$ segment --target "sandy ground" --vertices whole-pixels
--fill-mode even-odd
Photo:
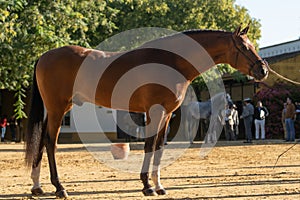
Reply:
[[[166,196],[144,197],[141,192],[142,185],[139,179],[139,174],[126,172],[114,169],[95,159],[93,155],[80,144],[59,145],[57,156],[57,161],[61,182],[67,190],[71,199],[177,199],[296,199],[300,199],[300,143],[294,147],[280,158],[275,169],[273,167],[278,156],[293,144],[279,141],[267,141],[246,145],[241,141],[235,142],[219,142],[204,159],[199,156],[201,144],[194,144],[188,149],[175,161],[161,170],[162,182],[168,193]],[[31,186],[30,172],[24,165],[23,144],[2,144],[0,146],[0,199],[32,199],[30,192]],[[51,184],[49,178],[49,171],[46,154],[43,159],[41,177],[41,182],[45,195],[33,199],[55,199],[54,193],[55,189]],[[142,154],[142,150],[131,150],[130,155]],[[119,166],[123,163],[119,161]]]

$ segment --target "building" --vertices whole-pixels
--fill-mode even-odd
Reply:
[[[117,139],[116,131],[117,133],[116,119],[117,119],[116,115],[117,111],[88,103],[86,103],[81,106],[74,105],[72,110],[66,114],[62,122],[61,133],[59,139],[59,143],[74,142],[80,142],[82,139],[86,142],[97,142],[106,141],[106,139],[113,140]]]
[[[297,40],[295,40],[270,46],[266,47],[260,49],[259,53],[262,58],[267,60],[269,64],[270,68],[271,68],[279,74],[292,80],[300,82],[300,38]],[[271,73],[265,83],[269,85],[272,85],[277,81],[279,80],[284,81],[277,76]]]
[[[288,54],[298,52],[300,52],[300,38],[297,40],[295,40],[287,42],[274,45],[261,48],[260,47],[259,55],[263,58],[269,58],[279,56],[284,54]]]

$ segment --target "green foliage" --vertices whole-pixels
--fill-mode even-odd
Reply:
[[[100,0],[90,1],[78,1],[67,0],[59,1],[37,0],[38,1],[16,0],[4,1],[0,0],[0,5],[0,89],[5,89],[20,92],[20,88],[28,88],[32,79],[33,69],[33,65],[40,55],[44,52],[64,45],[75,44],[81,45],[89,47],[94,42],[105,38],[107,34],[112,32],[115,28],[110,19],[116,15],[114,9],[108,8],[105,1]],[[23,102],[21,98],[23,95],[18,95],[16,106],[17,109],[23,109]],[[21,110],[16,110],[17,116],[24,116]]]
[[[27,117],[27,116],[25,112],[24,113],[25,106],[25,102],[22,100],[27,96],[25,95],[26,91],[24,88],[20,87],[21,88],[18,88],[15,94],[16,102],[14,104],[15,109],[14,110],[16,119],[28,118]]]
[[[256,47],[258,46],[256,40],[260,38],[261,34],[260,29],[261,26],[258,20],[251,18],[246,8],[235,5],[235,0],[196,0],[192,1],[180,0],[158,0],[154,1],[148,0],[120,0],[116,1],[112,0],[108,1],[108,5],[115,8],[119,11],[118,16],[123,16],[114,19],[114,22],[118,28],[118,32],[141,27],[160,27],[180,31],[191,29],[216,29],[231,31],[235,30],[241,23],[247,24],[251,23],[251,28],[248,33],[248,36],[253,42]],[[217,76],[211,71],[207,71],[205,81],[201,75],[193,81],[193,87],[199,90],[207,89],[206,88],[207,83],[214,80]],[[228,65],[221,64],[217,66],[221,75],[228,73],[233,75],[234,79],[241,81],[245,81],[247,78],[239,72]]]
[[[236,6],[234,0],[196,0],[192,1],[180,0],[97,0],[90,1],[86,0],[60,0],[56,1],[42,0],[31,1],[27,0],[0,0],[0,89],[7,89],[20,92],[20,88],[29,88],[32,77],[33,65],[38,58],[42,53],[51,49],[65,45],[74,44],[90,47],[95,47],[103,40],[117,33],[134,28],[145,27],[160,27],[180,31],[190,29],[220,29],[232,31],[241,23],[247,23],[251,22],[251,28],[249,32],[249,38],[257,45],[256,41],[260,36],[260,26],[259,21],[250,17],[245,8]],[[22,98],[17,98],[19,102],[16,105],[18,116],[25,116],[17,109],[23,109],[22,104]],[[227,66],[222,66],[222,73],[232,72],[231,69]],[[201,83],[200,77],[195,83]]]
[[[265,106],[266,106],[270,113],[266,120],[266,134],[268,138],[277,138],[282,139],[283,137],[283,129],[281,121],[281,114],[283,107],[283,103],[286,102],[287,97],[289,97],[293,99],[294,103],[300,101],[300,99],[299,86],[278,82],[279,83],[275,83],[272,87],[266,87],[261,89],[254,97],[255,103],[259,100],[261,100]],[[300,122],[299,120],[295,122],[295,126],[296,130],[300,130]]]

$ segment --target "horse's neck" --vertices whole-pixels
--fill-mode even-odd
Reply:
[[[197,32],[187,33],[187,37],[188,36],[197,42],[198,47],[190,48],[186,45],[182,45],[185,47],[186,54],[190,55],[188,60],[193,66],[193,68],[197,69],[193,71],[189,65],[183,66],[181,68],[187,67],[182,71],[190,71],[191,79],[192,80],[197,77],[202,73],[208,70],[217,64],[224,63],[231,64],[230,55],[230,46],[232,42],[232,33],[228,32],[214,31],[205,31],[203,32],[199,31],[195,31]],[[190,62],[194,60],[196,62]]]
[[[202,73],[206,71],[215,65],[221,63],[229,63],[228,59],[227,61],[230,42],[232,42],[231,37],[231,33],[227,32],[215,31],[193,31],[189,32],[184,32],[184,34],[179,34],[164,38],[162,38],[148,42],[138,48],[143,49],[158,49],[169,53],[164,55],[163,58],[161,54],[153,55],[148,56],[159,56],[160,59],[170,60],[174,61],[173,66],[179,72],[185,77],[187,81],[191,81]],[[112,53],[112,55],[107,55],[107,57],[113,56],[107,59],[113,59],[120,54],[124,54],[127,52],[121,52],[119,53]],[[143,53],[141,56],[145,56]]]
[[[199,43],[208,53],[211,57],[215,64],[225,63],[229,63],[231,61],[229,60],[228,59],[228,51],[230,51],[229,47],[232,41],[232,33],[228,32],[215,31],[208,32],[202,32],[191,34],[190,37],[191,37]]]

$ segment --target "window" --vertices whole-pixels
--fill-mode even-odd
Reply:
[[[67,112],[63,118],[62,123],[62,124],[60,125],[70,127],[70,110],[68,113]]]

